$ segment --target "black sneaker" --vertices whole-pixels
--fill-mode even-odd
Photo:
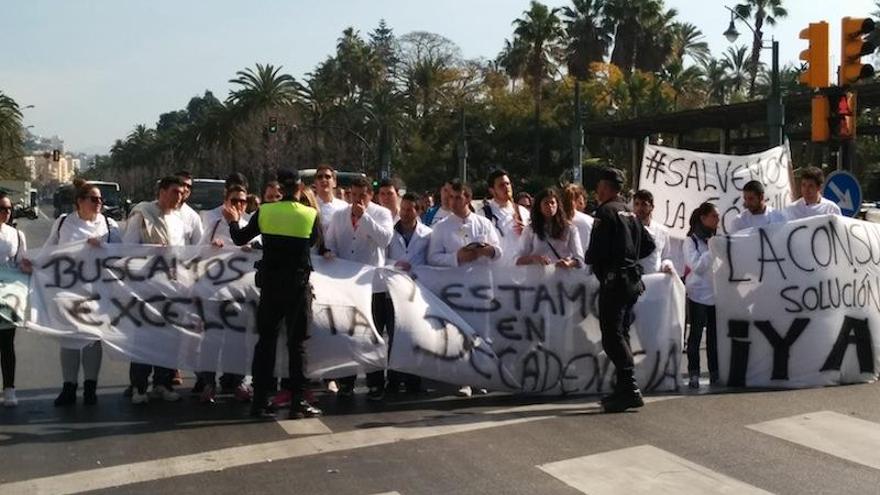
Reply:
[[[289,419],[300,419],[317,417],[323,414],[322,410],[310,404],[304,400],[301,400],[292,404],[289,414]]]
[[[277,412],[273,405],[263,402],[261,403],[255,402],[251,404],[250,412],[250,416],[254,418],[263,419],[274,419]]]
[[[83,405],[97,405],[97,393],[96,395],[97,382],[94,380],[84,380],[83,399]]]
[[[369,388],[367,395],[367,400],[376,402],[384,400],[385,395],[383,387],[379,386],[374,386]]]
[[[72,405],[76,403],[76,396],[77,384],[70,382],[64,382],[63,385],[63,389],[55,400],[53,404],[57,407],[67,406]]]
[[[344,399],[348,399],[353,398],[354,394],[354,386],[346,384],[341,384],[336,394],[337,398]]]
[[[628,409],[640,408],[644,406],[644,401],[640,391],[637,389],[628,393],[624,392],[616,396],[612,396],[608,401],[602,404],[604,413],[618,413],[626,411]]]

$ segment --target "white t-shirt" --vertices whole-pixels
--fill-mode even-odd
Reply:
[[[167,228],[168,241],[167,246],[186,246],[186,241],[185,235],[186,231],[186,226],[178,210],[173,210],[161,216]],[[140,214],[136,213],[130,216],[126,224],[126,229],[123,235],[122,242],[128,244],[150,244],[142,236],[143,229],[142,218]]]
[[[503,253],[497,231],[490,220],[470,212],[464,219],[454,214],[446,217],[434,226],[429,244],[428,257],[428,265],[453,267],[458,265],[457,252],[463,247],[474,242],[483,242],[496,248],[492,260],[485,257],[481,257],[474,261],[475,264],[483,264],[500,259]]]
[[[185,239],[187,245],[192,245],[199,244],[203,231],[203,224],[198,212],[197,212],[187,204],[183,203],[178,211],[185,225]]]
[[[234,247],[235,245],[230,235],[229,224],[222,215],[222,206],[203,212],[202,219],[204,228],[199,244],[211,244],[213,240],[222,240],[225,247]],[[249,222],[252,215],[245,213],[241,217],[237,223],[240,228],[244,228]],[[252,244],[260,241],[260,236],[257,236],[247,244]]]
[[[821,196],[819,202],[814,204],[806,204],[804,198],[800,198],[785,209],[785,215],[788,220],[794,220],[816,216],[831,214],[838,215],[842,215],[840,208],[834,203]]]
[[[698,303],[711,306],[715,306],[714,286],[712,270],[712,255],[706,242],[693,235],[684,240],[684,250],[687,269],[685,282],[687,298]]]
[[[580,253],[582,257],[585,253],[586,249],[588,249],[591,237],[591,234],[594,221],[593,217],[585,213],[578,211],[576,211],[572,221],[573,225],[577,230],[584,252]]]
[[[766,206],[764,213],[755,215],[748,210],[743,210],[734,220],[728,233],[733,233],[750,228],[763,227],[775,223],[784,223],[786,220],[785,214],[781,211],[775,210],[770,206]]]
[[[532,255],[544,256],[550,259],[553,264],[561,259],[568,258],[573,258],[580,262],[581,267],[585,266],[584,263],[584,256],[585,250],[582,246],[579,234],[577,230],[574,226],[569,224],[561,239],[552,238],[547,235],[543,241],[532,229],[531,225],[525,228],[522,235],[521,246],[517,254],[516,258]]]
[[[122,237],[118,225],[115,220],[98,213],[95,219],[90,221],[82,219],[76,211],[58,218],[53,224],[49,236],[44,244],[44,247],[86,240],[96,237],[107,243],[119,243]]]
[[[669,232],[660,222],[652,221],[650,225],[646,225],[645,227],[651,235],[654,241],[655,246],[655,250],[648,256],[639,261],[643,269],[643,274],[651,274],[660,272],[663,260],[668,260],[669,256]],[[672,266],[672,262],[668,261],[669,265]]]
[[[491,221],[498,232],[499,238],[501,243],[501,247],[504,252],[501,262],[507,264],[514,264],[521,245],[521,234],[516,233],[516,225],[517,225],[515,213],[519,213],[523,227],[529,225],[530,221],[530,214],[527,209],[510,201],[503,207],[498,204],[493,198],[484,203],[490,208],[491,215],[487,214],[485,210],[485,206],[480,207],[477,212]]]
[[[350,205],[345,201],[334,197],[330,202],[324,202],[320,197],[316,197],[320,212],[320,216],[321,226],[325,235],[332,219],[333,215],[338,211],[345,209]]]
[[[23,254],[27,249],[26,239],[24,233],[5,223],[0,224],[0,264],[4,264],[10,266],[16,266],[21,259]]]

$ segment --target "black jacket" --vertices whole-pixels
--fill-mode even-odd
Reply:
[[[594,222],[589,246],[585,255],[586,263],[592,265],[593,270],[601,282],[610,273],[619,271],[624,268],[638,266],[638,261],[650,255],[656,248],[652,236],[625,204],[622,198],[618,197],[600,205],[594,213]]]

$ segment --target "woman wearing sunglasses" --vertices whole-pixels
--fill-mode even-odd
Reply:
[[[49,237],[45,243],[44,248],[57,245],[78,242],[85,242],[93,247],[99,247],[104,243],[121,243],[121,236],[117,223],[112,219],[102,214],[103,200],[99,187],[77,178],[74,182],[75,192],[74,212],[60,217],[54,223]],[[83,405],[93,405],[97,403],[96,388],[102,360],[102,346],[99,340],[83,346],[74,341],[67,343],[62,341],[60,355],[63,383],[62,391],[54,402],[55,406],[65,406],[75,404],[79,373],[81,367],[84,376],[83,389]]]
[[[12,214],[13,207],[10,199],[5,192],[0,192],[0,263],[9,266],[18,266],[27,247],[24,233],[9,224]],[[14,407],[18,404],[16,396],[14,383],[16,362],[14,343],[16,325],[9,320],[3,319],[0,323],[0,371],[3,379],[4,407]],[[30,266],[22,263],[21,271],[30,273]]]

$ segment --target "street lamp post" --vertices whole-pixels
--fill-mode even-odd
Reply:
[[[773,147],[783,144],[784,128],[784,106],[782,100],[779,77],[779,42],[771,38],[771,43],[768,47],[762,43],[761,49],[770,49],[772,53],[771,78],[771,93],[767,105],[767,118],[769,145]],[[740,33],[736,30],[735,22],[737,18],[749,28],[756,37],[756,31],[750,24],[747,19],[728,6],[723,6],[732,13],[729,26],[723,34],[731,44],[735,42]]]
[[[573,184],[582,184],[582,170],[584,139],[584,134],[582,122],[580,94],[580,81],[576,79],[574,87],[574,128],[572,132],[572,146],[573,160],[571,172],[571,179]]]
[[[460,178],[463,182],[467,182],[468,164],[468,152],[466,128],[466,117],[463,103],[460,109],[460,128],[459,139],[457,147],[457,151],[459,166],[458,174]]]

